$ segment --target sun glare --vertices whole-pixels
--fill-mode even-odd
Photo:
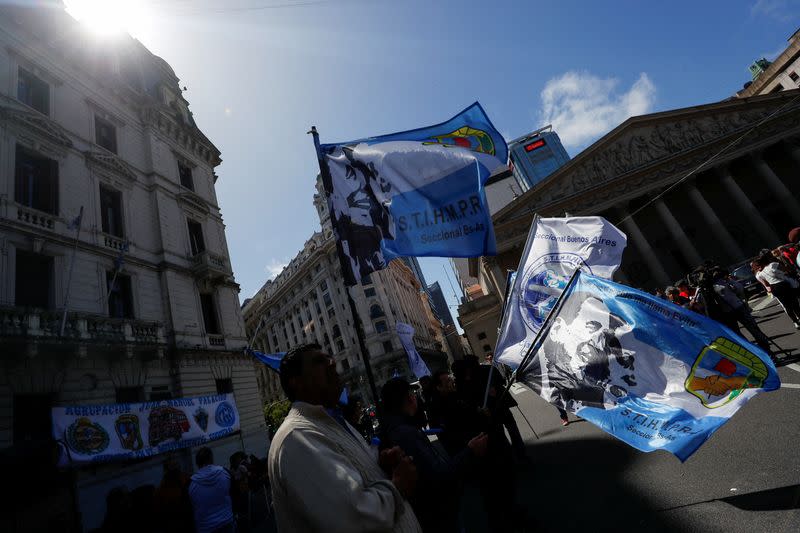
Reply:
[[[65,0],[66,12],[82,23],[92,32],[102,36],[109,36],[125,32],[133,34],[147,22],[147,9],[146,2],[139,0]]]

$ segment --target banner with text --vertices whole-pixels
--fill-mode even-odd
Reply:
[[[620,265],[626,244],[626,235],[601,216],[587,217],[538,218],[531,227],[525,249],[522,255],[515,279],[507,297],[494,359],[513,368],[517,367],[567,283],[573,272],[578,268],[587,273],[609,279]]]
[[[62,465],[119,461],[148,457],[182,448],[198,446],[238,431],[241,425],[233,394],[223,394],[191,398],[135,403],[53,407],[52,412],[54,438],[63,444],[66,452],[60,461]]]

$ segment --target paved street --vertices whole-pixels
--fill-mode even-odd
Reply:
[[[780,390],[760,395],[744,407],[697,452],[683,464],[667,452],[641,453],[609,436],[588,422],[577,421],[562,429],[556,410],[528,390],[521,387],[513,391],[522,411],[514,411],[533,463],[530,470],[519,470],[520,499],[539,523],[530,530],[547,531],[581,530],[734,532],[742,531],[800,532],[800,454],[798,448],[800,431],[800,364],[783,364],[779,370],[783,386]],[[791,360],[800,359],[800,332],[796,332],[776,301],[760,298],[750,302],[761,326],[781,347],[792,350]],[[468,531],[482,530],[482,516],[468,508]]]

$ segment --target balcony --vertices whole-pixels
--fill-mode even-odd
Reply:
[[[68,313],[63,338],[60,334],[62,313],[54,311],[13,307],[15,308],[0,308],[0,338],[21,337],[37,341],[64,341],[80,343],[158,345],[165,345],[166,341],[163,324],[159,323],[132,319],[121,319],[81,313]]]
[[[225,339],[223,335],[217,334],[208,334],[207,336],[209,347],[214,348],[225,348]]]
[[[192,270],[196,277],[210,280],[221,279],[231,276],[232,272],[228,266],[226,259],[220,255],[214,254],[208,251],[204,251],[192,256],[193,265]]]
[[[56,217],[38,210],[22,206],[18,204],[16,205],[17,213],[17,220],[21,222],[52,231],[55,227]]]

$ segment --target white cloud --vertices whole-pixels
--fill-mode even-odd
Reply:
[[[633,85],[625,93],[618,90],[619,80],[612,78],[601,78],[587,72],[570,71],[548,81],[541,93],[542,106],[541,115],[543,124],[551,123],[566,147],[582,147],[606,133],[631,116],[645,114],[651,111],[654,103],[656,88],[646,73],[642,73]]]
[[[790,22],[797,17],[797,10],[800,4],[797,0],[757,0],[751,7],[751,15],[755,16],[759,15],[775,19],[781,22]]]
[[[264,272],[268,275],[267,279],[271,280],[281,273],[284,268],[288,265],[288,260],[280,261],[273,258],[264,268]]]

